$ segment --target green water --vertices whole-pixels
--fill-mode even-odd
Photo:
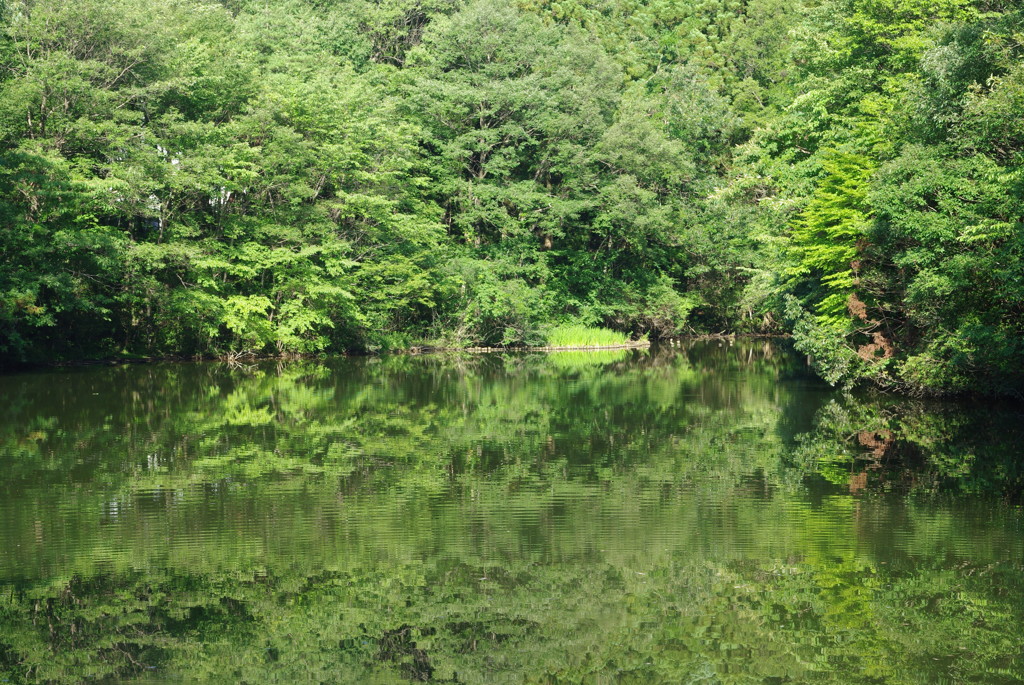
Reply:
[[[0,377],[0,682],[486,683],[1012,683],[1024,680],[1024,468],[1024,407],[843,396],[808,377],[799,357],[760,341],[631,351],[473,356],[415,356],[254,365],[172,364],[51,371]]]

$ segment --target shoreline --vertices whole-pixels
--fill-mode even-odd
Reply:
[[[475,346],[462,348],[428,347],[419,348],[415,347],[401,352],[407,354],[418,354],[438,352],[498,353],[519,352],[581,351],[636,349],[647,349],[653,345],[649,340],[642,340],[613,345],[549,346],[494,347],[482,346]]]
[[[656,345],[672,346],[674,342],[694,342],[714,340],[761,339],[783,339],[791,337],[785,334],[734,334],[718,333],[676,336],[655,341],[641,340],[612,345],[570,346],[526,346],[504,347],[482,346],[454,347],[425,345],[379,352],[346,351],[321,355],[315,354],[267,354],[245,353],[230,355],[165,355],[145,357],[82,359],[0,366],[0,374],[14,373],[33,370],[137,364],[151,364],[165,362],[216,362],[229,363],[322,359],[344,357],[373,357],[394,354],[418,355],[440,353],[500,353],[647,349]]]

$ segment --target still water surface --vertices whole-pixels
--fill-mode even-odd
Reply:
[[[0,682],[486,683],[1012,683],[1024,681],[1024,468],[1024,409],[1016,405],[942,403],[846,396],[809,378],[798,358],[776,345],[757,341],[654,350],[477,356],[412,356],[244,366],[175,364],[51,371],[0,377]]]

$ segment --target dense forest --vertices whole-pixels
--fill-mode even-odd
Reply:
[[[421,345],[542,345],[557,326],[599,327],[655,338],[690,333],[789,333],[830,383],[861,382],[918,394],[973,392],[1019,395],[1024,384],[1024,13],[1008,0],[64,0],[8,0],[0,6],[0,357],[8,363],[131,356],[323,353],[401,349]]]

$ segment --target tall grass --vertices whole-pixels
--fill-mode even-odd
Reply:
[[[547,335],[547,345],[551,347],[590,347],[623,345],[629,342],[629,335],[603,328],[580,325],[563,325],[551,329]]]

